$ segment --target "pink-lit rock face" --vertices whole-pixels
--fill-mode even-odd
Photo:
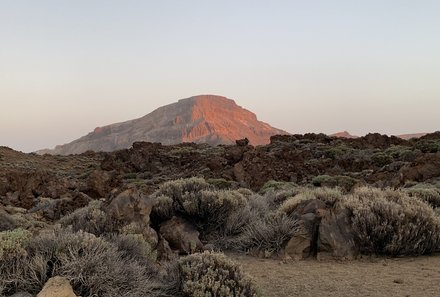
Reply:
[[[272,127],[265,123],[258,120],[255,114],[239,106],[232,100],[224,97],[211,95],[202,95],[180,100],[176,103],[161,107],[141,118],[97,128],[92,132],[85,136],[68,144],[58,146],[50,153],[59,154],[75,154],[84,152],[88,150],[99,151],[111,151],[130,147],[132,143],[138,141],[159,142],[163,144],[175,144],[184,142],[207,143],[211,145],[226,144],[232,144],[239,139],[248,138],[251,145],[258,145],[269,144],[271,136],[278,134],[287,134],[286,132]]]
[[[358,136],[351,135],[350,133],[346,131],[341,131],[343,132],[339,132],[329,135],[331,136],[339,138],[344,138],[351,139],[358,138]]]

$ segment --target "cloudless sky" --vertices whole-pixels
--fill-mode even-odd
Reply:
[[[206,0],[145,1],[127,0],[0,0],[0,144],[27,152],[69,142],[91,131],[96,127],[140,117],[163,105],[198,94],[217,94],[233,99],[240,105],[256,113],[259,119],[292,133],[319,132],[330,133],[346,130],[358,135],[373,132],[396,134],[440,130],[440,1],[368,0],[327,1],[235,0],[210,1]]]

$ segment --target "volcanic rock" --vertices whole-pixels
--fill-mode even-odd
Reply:
[[[182,218],[178,217],[174,217],[161,225],[160,230],[160,234],[169,244],[172,249],[177,250],[182,254],[190,254],[199,251],[203,251],[203,245],[199,238],[199,233],[194,226],[193,226],[187,221]]]

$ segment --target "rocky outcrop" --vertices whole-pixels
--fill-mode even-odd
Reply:
[[[44,286],[42,290],[37,296],[38,297],[77,297],[74,292],[71,286],[69,281],[66,278],[57,276],[48,280]]]
[[[87,135],[68,144],[58,146],[53,150],[42,150],[38,152],[42,154],[46,153],[66,155],[83,153],[89,150],[98,151],[112,151],[130,147],[134,142],[141,141],[155,142],[168,145],[185,142],[206,143],[211,145],[226,144],[233,144],[238,139],[247,138],[252,145],[258,145],[267,144],[272,135],[287,133],[258,120],[255,114],[239,106],[232,100],[224,97],[211,95],[202,95],[180,100],[176,103],[164,106],[141,118],[124,122],[96,128]]]
[[[345,259],[351,259],[355,257],[359,254],[359,248],[355,241],[354,232],[351,227],[350,214],[347,209],[340,208],[336,208],[326,205],[323,201],[316,199],[312,199],[303,202],[299,204],[291,215],[300,221],[300,230],[294,237],[290,239],[285,248],[285,255],[296,260],[312,257],[321,257],[324,255],[328,255],[334,258]]]
[[[196,228],[187,221],[182,218],[178,217],[174,217],[160,225],[160,235],[168,242],[171,249],[176,250],[181,254],[189,254],[197,252],[203,251],[203,245],[199,238],[199,233]]]
[[[319,239],[318,244],[320,253],[327,252],[333,257],[337,258],[352,259],[359,254],[359,249],[355,242],[354,233],[351,226],[350,217],[350,212],[346,209],[334,209],[323,212],[319,228]]]

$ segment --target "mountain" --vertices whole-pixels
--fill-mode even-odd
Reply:
[[[407,140],[414,138],[418,139],[419,138],[424,136],[428,134],[429,133],[414,133],[412,134],[407,134],[397,135],[397,137]]]
[[[395,135],[396,137],[407,140],[408,140],[413,138],[418,139],[430,133],[413,133],[411,134],[407,134]],[[342,131],[344,132],[340,132],[329,135],[331,136],[339,138],[345,138],[349,139],[360,138],[357,136],[352,135],[348,132],[346,131]]]
[[[112,151],[129,147],[136,141],[156,142],[168,145],[185,142],[206,143],[213,145],[234,143],[238,139],[248,138],[251,145],[261,145],[269,143],[271,136],[278,134],[288,134],[287,132],[274,128],[267,124],[258,120],[255,114],[239,106],[232,100],[224,97],[211,95],[202,95],[180,100],[176,103],[161,107],[140,118],[96,128],[89,134],[67,144],[56,146],[53,150],[47,149],[36,152],[42,154],[46,153],[63,155],[84,153],[89,150],[96,151]]]
[[[330,136],[340,138],[345,138],[349,139],[360,138],[357,136],[351,135],[349,132],[345,131],[341,132],[338,132],[330,135]]]

